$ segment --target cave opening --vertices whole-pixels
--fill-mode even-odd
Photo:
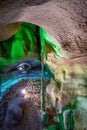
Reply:
[[[11,26],[9,30],[9,26],[11,25],[4,26],[2,30],[2,34],[4,33],[4,36],[2,35],[0,41],[0,97],[1,105],[3,101],[4,101],[6,105],[6,109],[8,109],[9,102],[10,102],[16,99],[17,97],[17,100],[21,100],[18,98],[31,99],[32,101],[37,108],[39,115],[41,110],[42,112],[42,121],[44,118],[43,116],[47,106],[46,105],[47,103],[48,105],[50,101],[46,101],[46,104],[45,101],[48,96],[49,97],[46,93],[46,87],[49,83],[51,78],[54,78],[54,74],[53,73],[49,67],[45,62],[47,59],[47,54],[53,51],[54,52],[55,52],[58,57],[61,57],[60,50],[61,49],[60,46],[55,43],[56,40],[49,35],[43,28],[38,26],[31,23],[25,22],[19,22],[17,23],[13,23],[12,27],[16,26],[16,29],[11,29]],[[0,105],[1,109],[3,108]],[[6,99],[7,97],[7,101],[6,103]],[[7,32],[5,30],[6,28]],[[9,32],[10,34],[7,33]],[[52,103],[51,106],[52,108]],[[5,116],[7,115],[2,115]],[[6,120],[8,123],[7,119]],[[46,94],[46,98],[45,97]]]
[[[60,45],[56,40],[56,39],[49,35],[44,28],[38,26],[31,23],[25,22],[20,22],[16,23],[13,23],[13,24],[16,28],[15,30],[11,28],[9,32],[9,27],[11,25],[7,25],[3,30],[2,28],[2,35],[3,33],[5,34],[1,36],[0,43],[0,100],[1,104],[0,107],[2,111],[2,105],[4,109],[3,111],[7,111],[7,114],[0,114],[5,117],[4,118],[0,120],[7,123],[6,125],[10,125],[7,119],[8,113],[12,114],[9,111],[9,104],[15,104],[16,100],[19,106],[21,100],[25,101],[24,100],[31,99],[31,100],[34,104],[41,118],[43,125],[44,128],[48,128],[48,130],[52,129],[54,130],[61,129],[59,128],[64,129],[63,114],[67,109],[68,111],[69,109],[68,114],[73,112],[69,110],[71,110],[75,109],[76,102],[72,107],[70,102],[68,102],[69,107],[65,107],[61,112],[60,110],[58,115],[58,105],[62,105],[57,103],[61,100],[57,96],[58,93],[62,96],[66,97],[67,99],[68,91],[70,90],[64,90],[64,95],[60,94],[62,93],[58,91],[61,90],[62,82],[66,80],[66,76],[67,72],[65,69],[66,68],[62,69],[62,81],[60,80],[55,79],[54,75],[55,71],[51,70],[50,66],[46,61],[50,62],[49,61],[48,56],[51,52],[53,52],[51,57],[52,59],[54,54],[60,59],[63,57],[61,53],[63,51]],[[70,116],[71,122],[68,121],[68,126],[72,128],[73,127],[73,123],[72,114]],[[52,60],[52,61],[55,66],[56,62],[56,60],[54,63],[53,58]],[[6,27],[8,31],[4,31]],[[62,100],[66,102],[66,100],[68,99]],[[4,104],[6,104],[6,109],[4,105]],[[11,127],[14,127],[13,123]],[[59,63],[61,67],[60,60],[59,62]],[[58,65],[56,69],[58,69]],[[32,105],[30,101],[31,107]],[[16,127],[16,124],[18,121],[15,124]],[[52,95],[52,100],[51,98]]]

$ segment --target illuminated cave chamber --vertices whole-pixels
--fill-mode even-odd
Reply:
[[[2,28],[2,34],[0,38],[0,97],[1,103],[0,110],[2,110],[2,105],[4,109],[8,109],[4,106],[5,103],[6,107],[10,101],[12,101],[17,98],[17,99],[21,97],[26,100],[28,98],[30,98],[35,105],[39,113],[40,113],[41,110],[45,112],[46,108],[51,108],[55,106],[55,108],[56,108],[58,101],[57,94],[59,93],[62,99],[62,92],[60,91],[59,90],[62,84],[63,85],[65,90],[63,101],[64,101],[65,104],[68,97],[69,101],[68,105],[73,98],[74,100],[73,94],[69,93],[68,94],[69,90],[66,89],[67,85],[71,86],[72,87],[74,86],[74,74],[69,65],[63,62],[59,60],[62,57],[61,52],[63,52],[62,48],[61,48],[59,43],[52,37],[41,27],[38,26],[31,23],[23,22],[21,22],[17,23],[12,23],[15,27],[12,29],[8,27],[12,25],[8,25]],[[68,126],[73,128],[72,111],[77,107],[75,106],[77,102],[74,99],[75,104],[74,105],[64,106],[59,116],[60,126],[62,130],[62,128],[65,130],[64,121],[64,114],[66,114],[66,119]],[[57,57],[60,57],[57,61],[53,56],[53,54],[50,58],[50,62],[47,55],[52,52],[54,52]],[[54,109],[52,110],[48,109],[48,113],[51,112],[55,118],[55,113],[56,113]],[[42,122],[45,122],[45,118],[46,114],[42,113]],[[54,77],[58,78],[62,77],[62,80],[58,80],[54,82]],[[49,129],[55,128],[56,126],[54,125],[50,127],[50,125],[49,124]],[[58,115],[56,115],[56,118],[58,122],[58,116]],[[59,125],[57,121],[57,130],[59,126]],[[51,95],[53,99],[53,103],[51,100]],[[80,94],[78,90],[74,92],[76,92]],[[69,80],[69,83],[65,82]],[[84,81],[86,82],[87,77]],[[68,111],[68,114],[65,113]],[[6,32],[4,31],[6,28]],[[76,73],[75,75],[78,76]],[[4,116],[6,115],[1,114]],[[51,62],[51,64],[48,63]],[[81,69],[78,70],[81,71]],[[55,72],[55,77],[54,75]]]
[[[2,31],[2,35],[4,33],[1,38],[0,41],[0,85],[1,85],[0,90],[1,91],[0,93],[1,97],[7,95],[14,98],[19,95],[21,95],[19,93],[20,89],[24,89],[20,91],[24,93],[25,93],[27,89],[28,93],[26,94],[31,95],[32,99],[35,99],[35,96],[39,94],[39,103],[40,104],[36,105],[38,107],[39,105],[39,109],[43,109],[45,101],[44,96],[44,88],[46,87],[50,80],[50,78],[53,78],[53,74],[49,68],[45,63],[45,62],[47,59],[47,54],[53,51],[57,54],[56,55],[60,57],[60,47],[56,44],[54,39],[41,27],[38,26],[31,23],[23,22],[19,22],[21,23],[13,23],[13,25],[11,25],[16,27],[16,29],[13,28],[13,30],[9,28],[10,25],[3,27]],[[6,34],[4,30],[7,29]],[[15,92],[16,89],[19,90]],[[40,98],[40,93],[42,94]],[[6,94],[7,92],[8,90],[8,94]],[[41,98],[42,101],[40,101]],[[59,52],[58,50],[59,47]]]
[[[7,33],[3,35],[5,36],[1,36],[0,43],[0,66],[8,65],[12,63],[14,63],[20,60],[21,59],[23,59],[27,57],[35,57],[33,58],[37,59],[41,60],[41,53],[44,53],[44,57],[46,58],[46,54],[51,51],[54,50],[58,56],[58,50],[57,50],[58,48],[56,44],[55,45],[55,41],[51,41],[52,39],[50,35],[42,28],[33,24],[24,22],[22,22],[21,24],[20,22],[20,26],[15,30],[18,32],[14,32],[15,31],[14,28],[13,29],[13,33],[12,30],[8,31],[7,32]],[[7,27],[3,27],[4,29],[5,30],[5,28]],[[5,31],[2,33],[2,34],[6,32]],[[18,23],[13,23],[16,24],[17,24]],[[9,25],[7,25],[8,27],[9,27]],[[8,34],[9,32],[10,34],[10,35]],[[11,26],[13,27],[13,25]],[[16,26],[18,25],[14,25]],[[8,29],[10,28],[8,28],[6,28]],[[2,30],[3,32],[3,29]],[[14,33],[16,34],[13,34]]]
[[[26,99],[30,98],[36,107],[40,114],[42,110],[42,122],[45,123],[45,116],[47,116],[43,113],[49,108],[47,113],[52,112],[52,117],[55,116],[56,112],[54,108],[53,109],[53,105],[57,105],[51,101],[51,96],[52,92],[54,95],[54,89],[58,91],[61,86],[61,82],[60,81],[54,82],[55,78],[54,77],[54,73],[45,62],[46,61],[48,60],[48,56],[47,58],[48,53],[54,52],[56,56],[57,57],[61,58],[62,56],[61,52],[63,51],[59,43],[52,37],[41,27],[38,26],[31,23],[23,22],[19,22],[21,23],[15,23],[17,28],[10,31],[9,30],[8,25],[4,28],[8,28],[9,35],[6,30],[6,34],[2,36],[0,40],[0,87],[0,95],[1,103],[2,105],[4,101],[4,104],[8,105],[9,102],[12,101],[17,98],[17,99],[21,97],[22,98],[26,100]],[[57,125],[55,125],[55,122],[51,122],[53,123],[53,130],[56,126],[57,129],[59,128],[58,119],[57,121]],[[50,92],[49,90],[48,94],[46,88],[48,87],[51,91],[50,95],[49,92]],[[3,104],[3,108],[8,109],[4,106]],[[64,74],[65,74],[66,73],[62,70]],[[56,86],[59,87],[59,88],[56,88]],[[53,85],[54,87],[53,89],[52,87]],[[50,126],[49,124],[49,128],[50,130]],[[62,76],[65,77],[64,75]],[[57,114],[56,117],[58,116]]]

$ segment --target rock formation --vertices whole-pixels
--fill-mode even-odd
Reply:
[[[0,128],[0,130],[2,129],[5,130],[21,130],[19,129],[28,130],[42,130],[41,121],[36,109],[35,108],[35,107],[31,101],[29,100],[31,99],[17,98],[13,99],[15,100],[10,101],[7,107],[6,114],[4,120],[2,124],[2,128]]]
[[[86,62],[86,58],[87,52],[86,54],[87,48],[86,44],[87,42],[87,1],[85,0],[62,0],[44,0],[46,1],[41,0],[31,1],[32,0],[26,1],[28,0],[22,1],[24,0],[16,1],[18,0],[13,1],[11,0],[7,1],[5,0],[1,0],[0,5],[0,26],[3,26],[11,23],[25,21],[41,26],[46,29],[49,33],[51,35],[57,39],[59,41],[63,48],[69,52],[69,59],[70,57],[73,61],[73,62],[79,58],[83,61]],[[10,30],[8,27],[7,31],[5,31],[5,34],[10,32]],[[5,30],[2,28],[0,28],[1,31],[0,32],[2,32]],[[14,30],[13,28],[12,32]]]
[[[84,76],[83,76],[87,71],[87,60],[87,1],[85,0],[35,0],[7,0],[0,0],[0,41],[6,40],[6,39],[14,34],[18,29],[22,21],[29,22],[42,27],[52,36],[59,42],[63,49],[67,51],[67,58],[63,59],[63,63],[61,59],[57,61],[53,56],[53,54],[51,58],[47,58],[50,59],[50,64],[47,62],[55,74],[55,79],[60,81],[63,82],[63,85],[68,86],[73,88],[79,87],[81,84],[83,88],[82,92],[84,90],[83,95],[85,91],[83,82]],[[82,120],[84,122],[81,126],[81,130],[83,129],[87,129],[86,123],[86,119],[82,115],[87,115],[85,112],[80,109],[80,114],[82,111],[82,114],[78,115],[79,109],[77,109],[76,115],[77,113],[79,119],[77,121],[75,125],[75,130],[80,130],[79,123],[80,125]],[[64,71],[66,72],[65,79],[63,78],[64,76]],[[84,106],[85,110],[86,112],[86,106],[85,108]],[[74,119],[77,116],[75,115]],[[80,117],[81,116],[81,121],[80,119],[79,121]],[[0,124],[1,126],[1,121]]]

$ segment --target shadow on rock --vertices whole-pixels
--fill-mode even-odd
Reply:
[[[40,118],[38,113],[35,107],[31,101],[30,99],[18,98],[16,98],[14,99],[8,103],[8,107],[7,108],[5,117],[3,121],[2,126],[0,129],[1,130],[42,130],[42,127]]]

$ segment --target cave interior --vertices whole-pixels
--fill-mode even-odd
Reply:
[[[19,129],[28,130],[87,130],[87,2],[84,0],[78,0],[74,1],[70,0],[50,0],[40,1],[36,0],[36,2],[32,0],[32,1],[23,0],[19,1],[1,1],[0,10],[1,10],[0,17],[1,21],[0,22],[0,130],[21,130]],[[11,5],[11,8],[8,7]],[[11,12],[11,14],[8,13]]]

